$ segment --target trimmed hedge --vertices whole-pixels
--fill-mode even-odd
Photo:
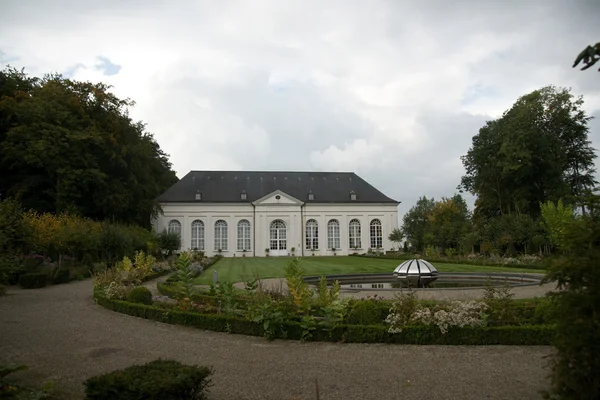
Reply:
[[[21,287],[26,289],[33,288],[38,288],[45,287],[47,283],[48,278],[45,273],[29,273],[20,275],[19,282]]]
[[[509,326],[499,327],[451,327],[444,336],[436,326],[420,326],[406,327],[401,333],[389,334],[387,326],[377,325],[341,325],[328,332],[319,330],[313,332],[312,341],[326,341],[356,343],[434,344],[453,345],[552,345],[556,329],[551,325]],[[178,311],[115,300],[109,300],[95,293],[95,297],[98,304],[114,311],[159,322],[188,326],[206,330],[256,336],[263,336],[264,332],[261,324],[230,316]],[[303,329],[300,323],[287,321],[281,324],[275,331],[274,338],[301,340]]]
[[[149,289],[143,286],[140,286],[135,288],[128,294],[127,299],[129,302],[143,304],[148,305],[152,305],[152,294]]]
[[[85,383],[86,400],[107,400],[118,399],[139,400],[188,399],[204,399],[204,392],[210,382],[209,376],[213,373],[212,369],[207,367],[184,365],[174,360],[165,360],[160,359],[141,365],[135,365],[119,370],[87,379]]]

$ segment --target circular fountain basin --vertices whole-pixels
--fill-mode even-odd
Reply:
[[[461,272],[445,273],[439,272],[435,281],[428,284],[426,288],[411,288],[417,290],[426,290],[430,289],[441,290],[463,289],[468,288],[473,289],[484,288],[489,284],[496,286],[501,286],[508,285],[512,287],[541,285],[540,284],[544,274],[517,273],[483,273]],[[341,289],[345,291],[386,290],[397,290],[409,287],[406,281],[399,280],[393,273],[371,273],[369,274],[351,274],[329,275],[325,276],[327,281],[328,285],[332,285],[336,280],[339,281]],[[308,276],[303,278],[309,285],[319,285],[320,276]]]

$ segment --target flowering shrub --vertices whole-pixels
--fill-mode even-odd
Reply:
[[[190,267],[190,268],[192,275],[192,276],[196,277],[203,273],[204,267],[198,262],[193,262]]]
[[[519,259],[511,257],[507,257],[502,260],[502,264],[507,265],[511,265],[520,264],[520,263]]]
[[[132,288],[128,287],[122,283],[113,281],[109,283],[107,287],[104,288],[104,293],[107,299],[111,300],[116,299],[121,300],[125,299],[128,295]]]
[[[163,261],[159,262],[156,262],[152,268],[153,273],[154,272],[168,272],[174,270],[174,267],[167,261]]]
[[[540,257],[536,255],[524,254],[526,255],[521,255],[519,258],[522,264],[532,264],[537,263],[541,261],[541,257]]]
[[[408,293],[398,296],[394,302],[386,319],[386,323],[390,325],[388,331],[391,333],[400,333],[406,326],[419,324],[426,325],[436,325],[440,330],[442,334],[447,333],[450,326],[456,326],[460,327],[469,326],[481,326],[485,325],[485,311],[489,308],[484,302],[478,301],[452,301],[448,307],[437,306],[432,309],[418,304],[413,291]]]
[[[417,307],[417,299],[414,292],[410,291],[411,292],[397,294],[387,317],[385,322],[390,325],[389,333],[398,333],[402,331],[403,327],[408,326]]]
[[[488,308],[486,304],[480,301],[467,301],[469,302],[457,301],[453,301],[450,306],[449,310],[440,309],[433,311],[429,308],[423,307],[418,307],[412,317],[412,322],[428,325],[434,324],[439,328],[442,334],[447,334],[449,326],[456,326],[460,327],[469,326],[481,326],[485,325],[484,312]]]

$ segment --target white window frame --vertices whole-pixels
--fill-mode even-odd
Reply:
[[[374,249],[378,247],[383,249],[383,238],[382,225],[380,219],[373,219],[370,223],[370,240],[371,248]]]
[[[237,250],[240,251],[245,251],[243,250],[249,251],[251,248],[251,225],[249,221],[245,219],[243,219],[238,222],[237,227]]]
[[[217,251],[220,249],[222,251],[228,251],[228,223],[224,220],[217,220],[214,225],[214,250]]]
[[[350,249],[355,249],[353,248],[361,249],[361,225],[360,220],[356,219],[352,219],[349,223],[349,245]]]
[[[305,244],[307,250],[318,250],[319,248],[318,226],[318,222],[314,219],[311,219],[306,222],[306,230],[305,228],[306,233]]]
[[[203,220],[194,220],[191,224],[191,250],[196,249],[201,251],[205,251],[205,226]]]
[[[340,226],[339,221],[335,219],[328,220],[327,228],[328,250],[336,249],[340,249]]]
[[[168,226],[167,230],[169,234],[174,233],[178,234],[181,239],[181,234],[182,228],[181,223],[178,219],[173,219],[168,222]]]

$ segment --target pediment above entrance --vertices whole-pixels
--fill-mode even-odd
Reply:
[[[277,190],[273,192],[261,198],[260,198],[253,202],[254,205],[302,205],[303,203],[302,201],[280,190]]]

